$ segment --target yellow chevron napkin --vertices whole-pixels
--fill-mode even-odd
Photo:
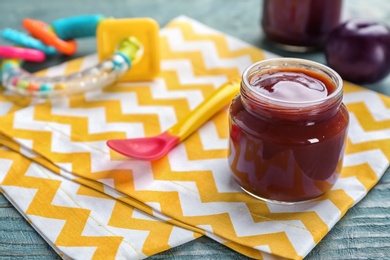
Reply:
[[[0,96],[0,145],[0,186],[4,194],[59,253],[75,259],[136,259],[148,256],[205,235],[247,256],[260,259],[276,256],[292,259],[301,259],[306,256],[348,210],[365,196],[377,182],[389,165],[390,153],[390,98],[345,82],[345,102],[350,112],[351,121],[344,165],[341,177],[329,193],[317,201],[288,206],[263,202],[246,195],[231,178],[227,162],[227,111],[222,111],[162,159],[150,162],[127,159],[109,150],[105,143],[107,139],[158,135],[192,110],[219,86],[230,78],[240,75],[247,66],[259,60],[273,56],[273,54],[257,49],[241,41],[207,27],[198,22],[182,16],[175,19],[161,31],[162,72],[153,82],[119,83],[81,95],[37,104],[28,99],[16,98],[5,92]],[[66,73],[90,66],[98,61],[95,54],[46,71],[48,75]]]

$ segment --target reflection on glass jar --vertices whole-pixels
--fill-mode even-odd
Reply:
[[[302,52],[319,48],[323,45],[329,32],[335,28],[340,22],[342,6],[342,0],[263,0],[262,19],[261,24],[266,37],[272,42],[276,44],[280,47],[287,50]]]
[[[318,197],[330,190],[337,180],[341,170],[349,119],[347,110],[342,101],[342,80],[338,74],[326,66],[310,61],[298,59],[281,58],[262,61],[251,66],[244,72],[240,92],[231,103],[229,113],[229,128],[230,132],[228,161],[234,178],[241,186],[243,190],[256,197],[267,200],[283,202],[295,202],[313,199]]]

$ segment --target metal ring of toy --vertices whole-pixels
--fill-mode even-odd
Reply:
[[[76,53],[77,49],[77,43],[73,40],[69,40],[65,41],[61,39],[51,30],[49,25],[41,21],[30,19],[24,19],[22,23],[24,28],[34,37],[39,39],[47,45],[55,47],[58,51],[64,54],[68,55],[72,55]]]

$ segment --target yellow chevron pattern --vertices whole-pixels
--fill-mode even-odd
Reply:
[[[350,111],[351,123],[342,175],[332,190],[319,200],[290,206],[275,205],[257,200],[243,193],[235,183],[231,181],[227,164],[227,110],[221,111],[195,133],[160,160],[148,162],[127,159],[109,150],[105,143],[106,139],[157,135],[168,128],[194,108],[223,82],[240,74],[250,63],[273,56],[243,42],[218,32],[186,17],[179,17],[161,30],[162,72],[153,82],[119,83],[87,94],[66,98],[65,102],[29,105],[31,100],[21,100],[3,93],[0,97],[0,106],[1,144],[13,150],[0,150],[0,182],[5,195],[23,212],[35,227],[51,242],[58,252],[74,258],[88,259],[143,258],[200,236],[206,235],[245,255],[260,259],[275,256],[301,260],[327,233],[339,219],[373,187],[389,165],[390,157],[390,98],[345,82],[344,101]],[[64,73],[75,71],[96,61],[96,56],[89,57],[68,63]],[[41,225],[43,221],[52,222],[52,235]],[[23,194],[26,203],[17,199],[16,192]],[[42,73],[51,73],[54,67]]]
[[[12,165],[2,181],[4,192],[12,201],[14,196],[18,201],[13,201],[14,205],[24,212],[29,222],[52,240],[53,245],[60,254],[65,254],[73,259],[112,259],[121,258],[141,259],[145,257],[168,249],[179,244],[199,236],[189,231],[175,226],[146,214],[120,201],[89,187],[77,184],[59,176],[59,168],[55,171],[49,171],[43,167],[18,153],[10,151],[0,150],[2,163],[7,161]],[[170,243],[171,235],[174,231],[184,236],[184,240],[179,243]],[[99,215],[101,210],[110,210],[105,218]],[[106,207],[98,209],[95,203],[100,203]],[[48,221],[50,225],[50,229],[43,230]],[[28,200],[28,205],[23,205],[22,200]],[[32,193],[33,197],[28,197],[26,193]],[[72,250],[73,247],[80,247],[77,251]],[[54,239],[53,233],[58,233]],[[154,241],[160,241],[157,245]],[[138,242],[142,238],[142,243]]]

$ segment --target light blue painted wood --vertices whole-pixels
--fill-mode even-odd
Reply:
[[[27,17],[39,19],[48,22],[61,18],[76,15],[100,13],[107,16],[122,17],[154,17],[162,27],[176,16],[183,14],[198,20],[205,24],[257,46],[284,56],[294,56],[324,62],[323,53],[295,54],[287,53],[276,49],[263,40],[262,32],[259,25],[261,0],[248,0],[244,1],[228,0],[202,0],[192,1],[172,0],[168,1],[162,0],[98,0],[72,0],[60,1],[42,0],[38,1],[12,0],[8,1],[2,0],[0,4],[1,29],[8,27],[22,31],[21,20]],[[390,259],[390,170],[369,193],[364,200],[350,210],[345,216],[307,257],[307,259]],[[60,259],[56,254],[0,193],[0,260],[11,259]],[[208,238],[205,237],[154,256],[149,259],[248,259],[240,255]],[[366,17],[383,20],[390,24],[390,5],[388,0],[344,0],[345,17]],[[93,39],[80,40],[80,47],[77,56],[82,56],[95,50],[95,44]],[[367,87],[390,96],[390,76],[383,81]],[[56,60],[43,64],[48,66],[67,59]],[[42,68],[29,66],[29,70],[37,70]],[[0,39],[0,44],[7,43]]]

